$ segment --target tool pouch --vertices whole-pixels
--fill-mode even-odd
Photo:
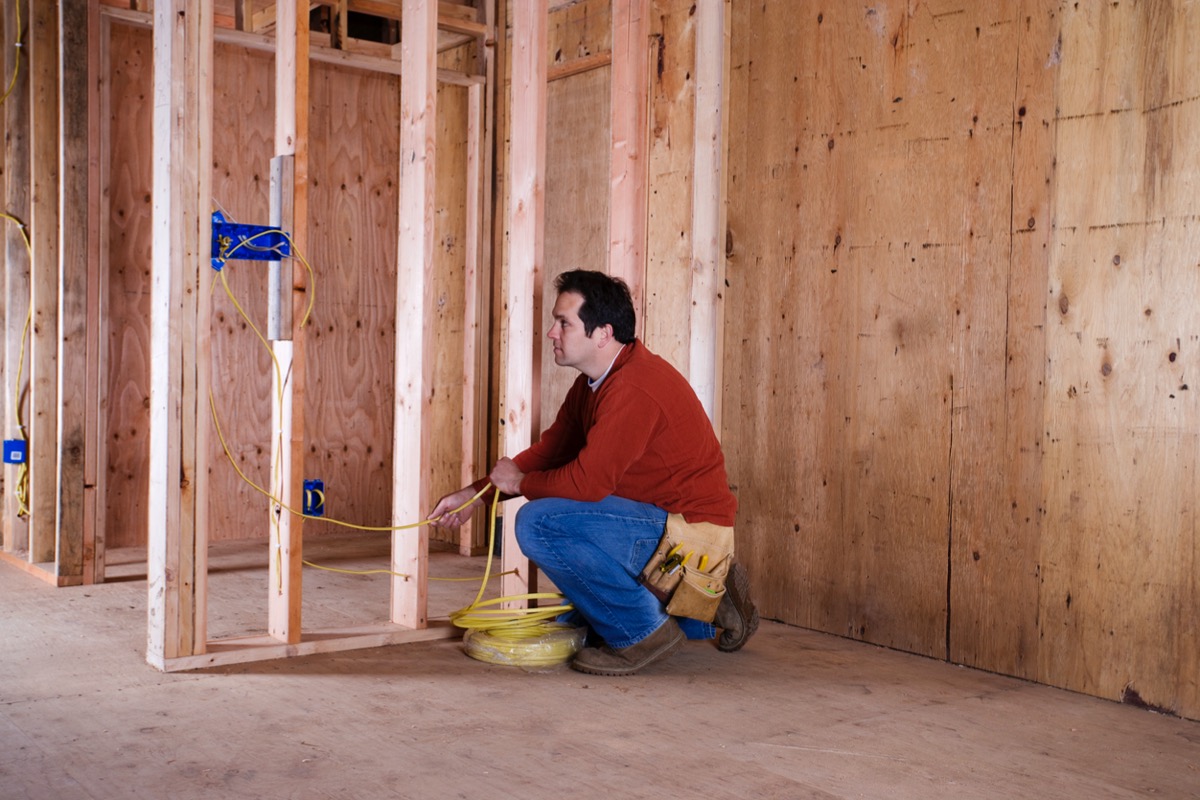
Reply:
[[[705,522],[689,523],[679,514],[669,514],[662,537],[655,552],[640,574],[639,581],[664,603],[668,614],[711,622],[725,591],[724,583],[732,562],[734,541],[733,528]],[[704,557],[704,569],[699,567]]]

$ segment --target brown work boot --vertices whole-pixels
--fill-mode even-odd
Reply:
[[[606,645],[599,647],[587,647],[578,652],[571,664],[572,669],[591,674],[609,676],[632,675],[648,665],[666,658],[676,650],[685,640],[685,636],[675,619],[669,617],[663,625],[641,641],[628,647],[615,649]]]
[[[726,578],[726,594],[722,597],[713,621],[714,626],[723,629],[717,641],[718,649],[725,652],[732,652],[742,648],[757,629],[760,619],[759,614],[750,596],[749,576],[739,563],[734,562]]]

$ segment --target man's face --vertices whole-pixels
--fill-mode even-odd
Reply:
[[[593,377],[592,372],[601,358],[599,354],[602,344],[609,338],[607,326],[600,326],[594,329],[591,336],[586,335],[584,323],[580,320],[578,312],[584,301],[583,295],[573,292],[565,292],[558,295],[553,311],[554,322],[547,334],[553,345],[555,363],[560,366],[573,367]],[[608,367],[606,360],[601,370]]]

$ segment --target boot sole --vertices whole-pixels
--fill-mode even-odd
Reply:
[[[730,571],[726,584],[733,605],[742,613],[745,608],[749,607],[749,615],[742,614],[743,624],[741,635],[734,639],[727,639],[724,631],[718,639],[718,649],[723,652],[732,652],[741,648],[754,634],[759,626],[760,616],[750,597],[749,576],[741,565],[735,562]]]

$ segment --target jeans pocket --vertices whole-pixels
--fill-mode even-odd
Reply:
[[[654,554],[656,550],[661,537],[655,537],[636,540],[631,550],[630,559],[628,566],[630,573],[636,576],[641,573],[646,564]]]

